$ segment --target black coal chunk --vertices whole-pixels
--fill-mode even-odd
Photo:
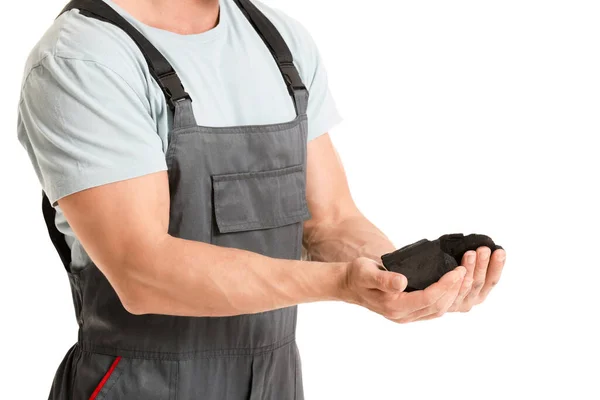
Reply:
[[[460,265],[464,253],[470,250],[475,250],[479,247],[486,246],[490,248],[492,252],[503,247],[495,244],[490,237],[478,234],[463,235],[459,233],[444,235],[433,241],[424,239],[403,247],[391,253],[384,254],[381,258],[384,265],[387,270],[403,274],[408,278],[407,292],[424,289],[437,281],[446,273]]]

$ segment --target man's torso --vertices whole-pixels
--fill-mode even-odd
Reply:
[[[86,94],[76,94],[81,88],[75,79],[68,82],[74,86],[56,95],[63,96],[72,89],[74,96],[86,96],[87,109],[111,100],[100,96],[108,82],[95,76],[94,68],[110,71],[124,91],[132,91],[130,102],[138,103],[134,108],[129,104],[110,108],[116,112],[101,119],[89,121],[90,137],[77,143],[86,159],[66,162],[56,168],[76,168],[84,174],[88,158],[106,159],[112,172],[132,168],[127,157],[113,158],[108,154],[132,152],[136,142],[128,139],[134,135],[147,137],[149,149],[140,147],[139,152],[153,152],[154,156],[136,157],[134,173],[164,169],[163,162],[156,159],[157,147],[166,153],[172,116],[165,102],[163,93],[150,74],[145,59],[133,41],[117,27],[81,15],[74,9],[59,17],[34,49],[27,63],[25,77],[33,80],[40,69],[46,68],[53,75],[68,71],[75,76],[81,76]],[[204,126],[262,125],[290,121],[295,117],[294,107],[273,57],[263,42],[232,0],[221,0],[218,26],[206,32],[192,35],[182,35],[145,25],[111,2],[106,1],[158,48],[173,66],[193,100],[193,109],[198,124]],[[311,94],[311,102],[308,107],[308,141],[321,134],[339,119],[330,96],[318,53],[311,38],[301,25],[292,19],[259,3],[259,7],[278,29],[293,53],[296,65]],[[73,250],[73,269],[83,267],[91,261],[57,206],[56,223],[59,230],[65,234],[69,245]],[[63,105],[62,98],[55,98],[56,109],[68,125],[70,118],[85,118],[88,110],[72,111]],[[91,172],[88,184],[83,176],[80,188],[114,180],[120,177],[104,176],[99,171],[95,177]],[[144,124],[134,122],[123,132],[125,124],[120,122],[131,120],[132,109],[144,115]],[[36,125],[36,121],[22,121],[19,125],[20,140],[27,142],[26,126]],[[56,197],[79,188],[59,188]],[[46,177],[43,169],[35,167],[41,181]],[[38,79],[47,78],[41,73]]]

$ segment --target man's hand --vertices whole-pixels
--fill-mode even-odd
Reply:
[[[347,270],[342,299],[347,302],[357,304],[367,308],[397,323],[405,323],[422,320],[437,318],[445,314],[454,303],[458,295],[467,271],[464,267],[460,266],[444,275],[440,280],[424,290],[406,293],[407,280],[405,276],[397,273],[381,270],[379,264],[368,258],[361,257],[351,262]]]
[[[307,158],[307,200],[312,218],[304,224],[303,243],[312,261],[341,262],[348,266],[341,300],[361,305],[400,323],[433,318],[447,311],[467,311],[475,304],[482,302],[498,279],[504,264],[505,250],[497,250],[490,259],[488,248],[479,248],[477,254],[487,250],[487,258],[482,254],[472,261],[467,260],[475,251],[466,252],[461,266],[443,276],[439,281],[424,290],[407,293],[403,292],[407,286],[406,276],[380,270],[376,261],[382,255],[398,248],[372,223],[361,213],[352,199],[343,166],[327,133],[309,142]],[[461,285],[451,283],[456,277]]]
[[[475,251],[468,251],[463,255],[462,264],[466,268],[467,272],[458,296],[451,307],[449,311],[454,312],[469,312],[474,305],[482,303],[499,280],[505,263],[506,253],[503,249],[498,249],[490,256],[491,250],[487,247],[480,247]]]

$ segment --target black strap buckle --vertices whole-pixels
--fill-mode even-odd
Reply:
[[[189,95],[185,90],[178,76],[174,70],[164,75],[159,76],[159,81],[165,95],[167,103],[172,110],[175,108],[175,103],[180,100],[187,99],[192,99]]]
[[[291,96],[293,96],[296,90],[307,90],[293,62],[286,61],[284,62],[279,62],[279,66]]]

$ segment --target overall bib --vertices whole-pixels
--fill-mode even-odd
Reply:
[[[79,330],[78,341],[68,352],[55,375],[49,398],[53,400],[137,400],[270,399],[274,400],[303,399],[300,360],[295,340],[296,306],[261,313],[228,317],[183,317],[160,315],[132,315],[126,311],[105,276],[93,263],[75,271],[70,270],[71,255],[65,239],[54,224],[55,211],[44,194],[43,211],[50,236],[68,272]],[[81,14],[113,24],[125,31],[135,42],[147,60],[150,72],[165,94],[166,101],[173,113],[173,122],[166,154],[170,192],[170,211],[169,234],[180,238],[247,250],[276,258],[297,259],[301,257],[303,221],[310,217],[305,198],[307,121],[306,112],[308,93],[293,63],[291,52],[275,27],[249,0],[234,0],[269,49],[281,72],[297,114],[294,120],[280,124],[224,127],[197,126],[190,98],[170,64],[146,38],[102,0],[74,0],[63,10],[78,9]]]

